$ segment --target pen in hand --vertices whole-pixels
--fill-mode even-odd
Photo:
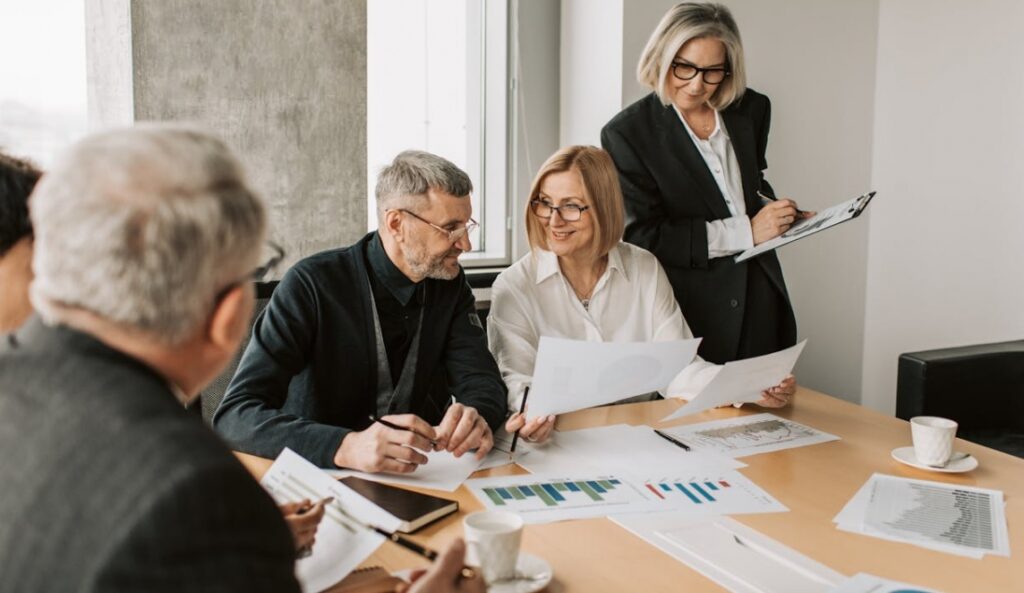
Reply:
[[[371,422],[378,423],[386,427],[397,430],[411,432],[429,441],[432,447],[437,446],[437,441],[429,438],[409,428],[395,424],[387,420],[371,415],[370,414],[369,419]]]
[[[771,201],[778,201],[777,197],[764,193],[758,189],[757,195],[762,198]],[[807,217],[808,212],[800,209],[796,209],[796,214],[802,217]]]
[[[652,430],[659,436],[677,446],[680,447],[686,451],[691,451],[691,447],[682,441],[677,439],[672,436],[657,429]]]
[[[521,428],[515,431],[509,453],[511,458],[512,458],[516,449],[518,439]],[[525,388],[519,412],[520,416],[524,413],[529,392],[530,387],[529,385]],[[525,424],[525,417],[524,420],[524,426]]]

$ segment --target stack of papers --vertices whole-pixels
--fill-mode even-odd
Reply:
[[[520,446],[529,451],[529,456],[516,460],[522,467],[535,474],[560,475],[588,473],[597,474],[627,474],[637,477],[646,477],[660,474],[667,468],[677,471],[695,471],[700,468],[735,469],[747,465],[730,457],[714,451],[687,451],[658,435],[649,427],[620,424],[565,432],[555,432],[546,444],[532,445],[520,442]]]
[[[985,553],[1009,557],[1009,545],[1002,491],[874,474],[834,519],[840,529],[895,541],[908,543],[935,550],[980,559]]]
[[[661,430],[666,433],[689,445],[693,451],[712,452],[732,457],[741,457],[799,447],[837,440],[839,437],[819,431],[811,427],[767,413],[680,426]]]
[[[349,488],[291,450],[286,448],[261,480],[261,484],[279,504],[307,499],[314,502],[333,496],[333,501],[326,506],[324,517],[318,527],[311,555],[296,562],[296,575],[304,592],[314,593],[331,587],[352,571],[383,543],[384,537],[349,519],[348,516],[356,517],[359,521],[390,531],[396,530],[402,521]]]

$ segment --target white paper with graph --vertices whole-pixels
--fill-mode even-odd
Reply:
[[[1003,495],[1001,491],[937,482],[896,477],[875,473],[862,487],[833,520],[843,530],[900,542],[909,543],[936,550],[980,559],[985,553],[1006,556],[1010,554]]]
[[[466,485],[487,509],[515,512],[521,515],[527,523],[539,523],[631,513],[671,512],[679,516],[698,517],[713,515],[773,512],[782,512],[788,509],[740,473],[728,470],[706,470],[699,473],[671,474],[643,479],[626,475],[583,475],[563,476],[535,474],[469,480]]]
[[[286,447],[260,482],[278,503],[293,502],[308,499],[314,502],[331,496],[335,500],[327,506],[325,515],[318,528],[312,554],[296,562],[296,575],[305,593],[316,593],[334,585],[354,569],[383,543],[384,537],[346,519],[338,509],[338,505],[358,520],[391,531],[398,529],[400,520],[361,496],[291,450]]]
[[[734,458],[839,440],[837,436],[819,431],[811,427],[768,413],[752,415],[674,427],[660,430],[687,444],[695,451],[714,452]]]

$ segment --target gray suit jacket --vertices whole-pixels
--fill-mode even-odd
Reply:
[[[160,376],[145,366],[85,334],[65,328],[47,328],[34,318],[18,334],[0,338],[0,571],[0,590],[20,593],[126,591],[154,592],[299,591],[294,575],[294,548],[288,529],[274,503],[212,432],[182,408]]]

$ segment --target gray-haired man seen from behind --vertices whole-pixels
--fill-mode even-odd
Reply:
[[[263,205],[242,181],[237,163],[221,142],[198,132],[161,125],[98,134],[75,145],[38,185],[30,203],[35,236],[33,305],[45,321],[35,317],[0,343],[0,484],[0,591],[296,591],[292,537],[273,502],[217,438],[181,407],[224,367],[245,333],[254,297],[247,277],[257,264],[266,224]]]
[[[379,228],[351,246],[317,254],[298,262],[284,277],[253,331],[253,336],[214,419],[215,427],[235,448],[270,458],[287,446],[323,467],[345,467],[374,472],[411,472],[427,460],[426,451],[443,448],[459,457],[474,448],[480,458],[493,446],[492,430],[504,421],[506,389],[487,347],[486,336],[457,257],[470,249],[472,183],[466,174],[446,159],[424,152],[406,151],[381,172],[376,186]],[[372,416],[384,419],[384,423],[371,422]]]

